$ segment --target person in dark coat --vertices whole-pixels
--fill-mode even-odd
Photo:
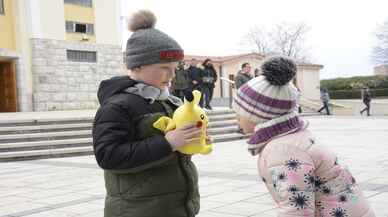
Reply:
[[[181,61],[178,65],[175,71],[175,77],[173,78],[171,86],[172,92],[173,95],[179,97],[183,102],[184,96],[184,92],[190,89],[190,79],[188,73],[188,69],[187,71],[186,65],[184,61]]]
[[[235,88],[238,89],[244,84],[253,78],[253,76],[251,74],[251,67],[249,63],[243,63],[241,67],[242,68],[237,74],[235,78]]]
[[[237,74],[235,78],[235,83],[234,85],[237,91],[242,85],[243,85],[253,78],[253,77],[251,73],[251,67],[249,63],[243,63],[241,67],[241,69]],[[236,130],[240,133],[243,133],[242,127],[238,126],[238,130]]]
[[[106,194],[105,202],[104,217],[194,217],[199,211],[198,173],[190,155],[181,154],[175,150],[195,139],[199,139],[200,130],[193,124],[164,133],[153,127],[153,123],[163,116],[172,117],[174,110],[182,103],[180,99],[169,94],[168,86],[173,76],[178,61],[182,60],[184,55],[181,47],[173,38],[154,28],[156,19],[151,11],[139,11],[132,17],[129,27],[133,33],[127,42],[126,55],[126,61],[127,67],[130,71],[128,76],[115,77],[101,82],[98,92],[98,98],[101,106],[96,113],[92,131],[94,153],[97,163],[104,171]]]
[[[360,113],[362,116],[365,111],[367,112],[367,116],[368,116],[372,115],[370,113],[370,105],[372,98],[371,92],[370,92],[369,88],[365,88],[364,90],[363,88],[362,95],[362,100],[366,107],[362,110],[361,109]]]
[[[202,92],[202,85],[203,81],[202,76],[202,70],[198,67],[197,66],[198,62],[196,59],[192,59],[190,63],[190,67],[188,68],[188,72],[190,83],[190,89],[193,90],[198,90]],[[201,97],[199,105],[202,107],[203,107],[203,97]]]
[[[216,82],[218,77],[215,69],[211,61],[211,59],[206,59],[202,64],[202,91],[204,100],[203,101],[203,106],[207,109],[212,110],[212,108],[210,105],[210,103],[212,99],[215,86],[215,82]]]
[[[324,108],[326,110],[326,114],[328,115],[332,115],[330,113],[329,105],[330,97],[328,90],[326,88],[322,88],[321,90],[321,94],[320,98],[322,102],[323,106],[318,110],[319,114]]]

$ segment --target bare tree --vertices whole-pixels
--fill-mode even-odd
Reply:
[[[372,56],[373,61],[378,64],[382,64],[383,65],[388,64],[388,21],[387,21],[381,25],[377,28],[376,34],[377,40],[377,47],[376,45],[373,49]]]
[[[268,32],[263,29],[258,27],[255,27],[251,29],[246,36],[246,40],[249,44],[254,46],[255,47],[254,50],[259,53],[263,55],[268,55],[271,51],[271,41]]]
[[[270,55],[277,54],[287,56],[295,59],[301,61],[308,61],[310,58],[308,54],[308,48],[306,45],[306,38],[307,34],[310,29],[305,23],[287,23],[283,22],[283,23],[275,25],[270,31],[266,31],[265,28],[256,27],[251,29],[247,35],[246,38],[248,42],[251,46],[254,46],[256,51],[264,55]]]

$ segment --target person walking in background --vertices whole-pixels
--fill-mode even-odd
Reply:
[[[251,67],[249,63],[243,63],[241,67],[242,68],[237,74],[235,78],[235,88],[238,89],[244,84],[253,78],[251,74]]]
[[[209,105],[212,99],[215,83],[218,77],[215,69],[210,59],[206,59],[202,64],[202,87],[203,105],[204,108],[211,110],[213,108]]]
[[[327,110],[326,111],[327,116],[328,115],[332,115],[330,113],[329,105],[330,97],[327,89],[322,87],[320,95],[321,94],[320,98],[323,104],[323,105],[318,111],[320,114],[323,109]]]
[[[362,189],[350,171],[338,158],[332,151],[319,142],[308,128],[308,122],[301,119],[296,111],[297,90],[291,82],[297,71],[297,67],[294,61],[283,57],[274,57],[265,61],[262,66],[263,75],[253,79],[238,89],[233,102],[233,109],[239,117],[239,122],[245,133],[252,133],[248,141],[248,150],[253,156],[257,156],[257,164],[260,177],[278,208],[278,217],[375,217],[374,211],[363,194]]]
[[[362,110],[361,109],[360,113],[362,116],[365,111],[367,112],[367,116],[370,116],[370,105],[372,98],[371,92],[370,92],[369,88],[364,88],[362,91],[361,98],[362,96],[362,100],[366,107]]]
[[[298,92],[297,93],[298,95],[296,103],[297,102],[298,113],[301,114],[303,111],[301,104],[301,99],[302,95],[298,87],[297,88]]]
[[[184,96],[184,91],[189,89],[190,87],[190,79],[188,73],[188,68],[184,61],[180,61],[182,62],[179,62],[177,67],[175,71],[175,75],[173,79],[172,80],[172,93],[173,95],[179,97],[183,102]]]
[[[241,68],[240,72],[239,70],[235,78],[235,87],[237,91],[242,85],[243,85],[253,78],[251,74],[251,67],[249,63],[243,63],[241,67]],[[239,125],[238,128],[237,132],[242,134],[243,132],[242,128]]]
[[[303,111],[301,104],[301,100],[302,96],[299,86],[298,86],[296,81],[295,80],[294,78],[294,84],[297,90],[298,95],[297,99],[296,103],[297,102],[298,113],[302,113]]]

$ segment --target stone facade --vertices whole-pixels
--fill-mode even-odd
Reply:
[[[117,75],[124,75],[125,71],[122,65],[122,54],[120,46],[83,43],[43,39],[31,39],[33,85],[34,89],[33,98],[33,103],[34,111],[68,110],[81,109],[94,109],[98,107],[97,92],[98,87],[101,81]],[[67,59],[67,50],[95,51],[97,54],[97,61],[92,63],[88,62],[72,62]]]

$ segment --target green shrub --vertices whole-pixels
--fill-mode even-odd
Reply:
[[[320,85],[321,83],[321,87],[326,88],[331,91],[340,90],[356,90],[360,89],[364,87],[368,87],[371,89],[383,89],[388,88],[388,76],[385,76],[377,75],[375,76],[359,76],[347,78],[340,78],[324,80],[321,80]]]
[[[333,91],[329,91],[330,97],[332,99],[360,99],[361,97],[361,92],[358,90],[337,90]]]
[[[335,90],[333,91],[329,90],[330,98],[333,99],[361,99],[361,89],[357,89],[353,90]],[[386,89],[371,89],[372,97],[375,98],[387,98],[388,96],[388,88],[384,88]]]

